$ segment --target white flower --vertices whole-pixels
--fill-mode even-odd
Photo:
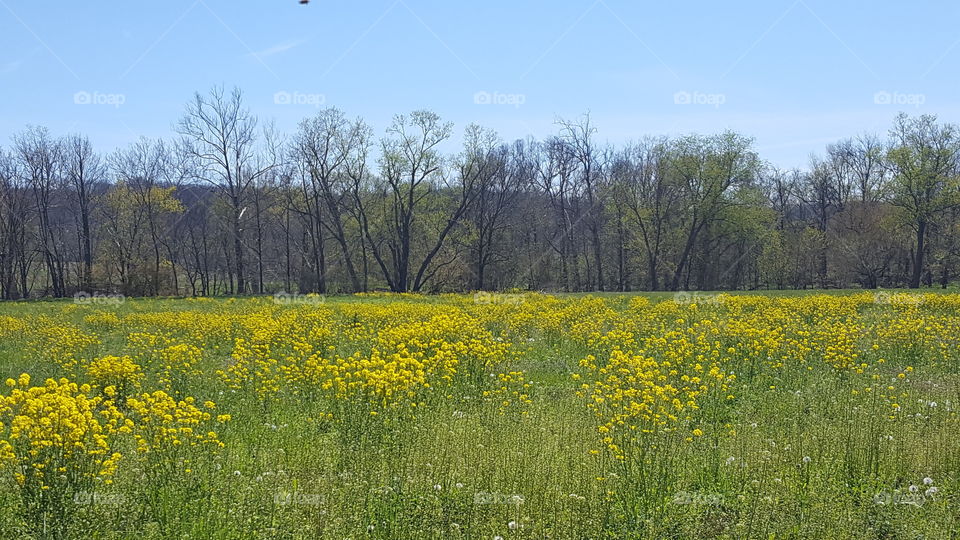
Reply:
[[[809,463],[811,462],[811,458],[808,456],[804,456],[802,459],[803,462],[805,463]]]
[[[937,488],[932,486],[925,491],[925,495],[930,496],[934,495],[938,492]]]
[[[442,486],[439,484],[437,484],[432,487],[437,491],[438,491],[442,490]]]
[[[929,477],[925,477],[922,482],[926,485],[931,485],[934,483],[933,479]]]
[[[375,528],[375,525],[371,524],[369,526],[368,524],[367,530],[368,532],[372,532]]]
[[[919,488],[915,485],[911,485],[908,490],[912,493],[916,493],[917,492]]]
[[[464,487],[464,484],[459,482],[455,484],[456,489],[457,488],[460,489]]]
[[[516,521],[510,521],[508,524],[508,528],[512,530],[513,530],[517,529],[518,525]]]

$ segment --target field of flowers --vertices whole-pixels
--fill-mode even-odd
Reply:
[[[872,293],[783,297],[758,295],[572,296],[482,294],[431,296],[372,294],[326,299],[310,296],[184,300],[100,298],[0,305],[0,488],[0,538],[460,538],[495,539],[590,538],[953,538],[960,534],[960,295]]]

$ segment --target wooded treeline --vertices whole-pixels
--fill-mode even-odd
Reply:
[[[284,136],[249,114],[239,90],[214,89],[190,101],[170,140],[142,140],[103,156],[84,135],[54,136],[42,127],[27,127],[0,150],[0,297],[7,299],[101,291],[135,295],[206,295],[285,292],[444,291],[531,289],[558,291],[700,290],[773,288],[892,287],[946,286],[956,277],[960,245],[956,234],[960,208],[960,132],[930,116],[897,116],[888,134],[858,136],[831,144],[803,169],[782,170],[761,161],[750,138],[736,133],[645,138],[616,147],[600,143],[588,116],[558,123],[555,136],[504,142],[491,130],[475,125],[465,127],[462,150],[452,156],[443,152],[454,128],[429,110],[399,115],[380,137],[363,121],[330,107],[302,121],[295,133]]]

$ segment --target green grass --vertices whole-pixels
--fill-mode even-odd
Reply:
[[[956,407],[960,400],[960,319],[957,296],[909,307],[851,300],[852,291],[739,292],[738,296],[767,297],[765,305],[716,305],[633,308],[630,300],[643,295],[655,304],[672,300],[673,293],[558,295],[559,301],[529,296],[521,306],[475,305],[470,297],[329,297],[322,306],[276,306],[268,299],[129,299],[115,306],[46,302],[0,303],[0,315],[28,322],[27,330],[0,338],[0,378],[30,372],[36,383],[48,376],[86,377],[50,361],[35,332],[46,325],[70,326],[101,341],[77,353],[81,361],[108,354],[128,354],[130,332],[162,333],[177,342],[203,344],[201,374],[186,381],[182,394],[212,400],[234,419],[218,432],[225,449],[216,454],[183,452],[168,475],[151,474],[135,457],[121,466],[114,483],[79,501],[64,531],[24,523],[18,489],[6,470],[0,487],[0,537],[5,538],[475,538],[954,538],[960,533],[956,499],[960,453]],[[253,313],[273,320],[291,311],[303,318],[320,311],[331,319],[310,329],[326,328],[337,351],[347,356],[358,343],[343,336],[358,312],[374,333],[393,324],[393,309],[397,321],[421,319],[440,309],[481,321],[496,337],[513,343],[512,354],[470,380],[464,368],[450,384],[420,393],[423,406],[373,417],[344,408],[335,422],[322,420],[335,404],[321,392],[310,395],[281,391],[267,398],[250,389],[232,390],[214,373],[229,364],[235,338],[252,339],[247,326]],[[714,341],[720,343],[723,368],[738,377],[728,391],[712,390],[668,431],[652,434],[627,450],[623,462],[607,449],[597,428],[604,421],[588,408],[589,393],[580,386],[599,380],[580,361],[592,353],[602,366],[611,350],[590,340],[611,330],[630,330],[639,338],[667,339],[644,347],[660,363],[676,350],[687,362],[708,364]],[[855,329],[851,348],[867,366],[862,373],[833,366],[825,357],[826,347],[842,342],[842,329]],[[158,327],[141,316],[148,314],[210,314],[210,327]],[[520,371],[529,385],[529,404],[497,393],[496,374]],[[817,346],[793,362],[778,358],[804,339]],[[97,312],[115,313],[123,323],[99,327],[86,317]],[[144,363],[144,391],[159,387],[155,364]],[[305,336],[283,327],[274,355],[283,356],[285,343]],[[766,345],[737,326],[740,322],[780,341]],[[919,321],[920,333],[880,334]],[[909,487],[925,492],[924,477],[931,477],[938,492],[919,497]],[[724,323],[717,330],[704,331],[704,320]],[[689,337],[692,349],[684,349],[678,340]],[[807,332],[827,336],[816,342]],[[697,346],[694,335],[709,337]],[[901,409],[891,413],[894,398]]]

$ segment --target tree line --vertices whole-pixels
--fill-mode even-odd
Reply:
[[[210,295],[291,292],[335,293],[380,290],[424,292],[482,290],[616,291],[948,286],[957,275],[960,150],[958,128],[929,115],[896,117],[887,135],[866,134],[831,143],[804,168],[779,169],[759,158],[752,139],[737,133],[644,138],[617,146],[600,143],[589,116],[557,122],[555,135],[505,142],[493,131],[475,124],[465,127],[461,151],[446,153],[454,126],[425,109],[397,116],[379,137],[368,123],[331,107],[303,120],[293,134],[281,134],[248,112],[240,91],[215,88],[190,100],[170,140],[144,138],[108,154],[97,153],[88,137],[75,134],[56,137],[43,127],[28,126],[0,150],[0,296],[5,299],[101,292],[135,295]]]

